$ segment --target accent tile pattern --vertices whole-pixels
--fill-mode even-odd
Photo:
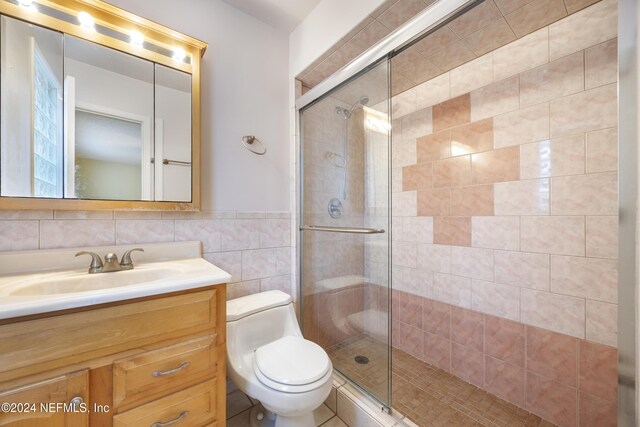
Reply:
[[[428,261],[429,251],[416,247],[415,264],[406,264],[407,258],[393,257],[406,269],[397,273],[397,289],[517,321],[609,345],[616,344],[617,220],[617,45],[615,25],[611,28],[612,17],[617,14],[615,2],[608,0],[597,2],[571,1],[571,16],[565,18],[569,5],[534,0],[517,2],[493,1],[464,15],[475,26],[474,13],[481,19],[500,11],[516,33],[533,32],[393,98],[393,158],[403,159],[402,186],[394,188],[394,217],[401,215],[408,219],[414,215],[432,220],[433,237],[420,237],[441,247],[451,247],[448,267]],[[480,30],[450,24],[410,47],[428,58],[457,37],[466,37]],[[592,26],[588,43],[566,33],[580,24]],[[478,259],[476,251],[488,251],[492,256]],[[437,346],[436,337],[428,337]]]

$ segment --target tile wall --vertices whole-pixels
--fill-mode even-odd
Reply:
[[[608,345],[616,346],[617,258],[617,94],[616,0],[605,0],[560,21],[401,94],[393,98],[393,208],[394,234],[393,261],[396,289]],[[418,220],[428,233],[403,232],[414,227]]]
[[[560,425],[615,425],[617,390],[617,15],[617,1],[603,0],[395,96],[392,101],[393,133],[392,156],[393,226],[393,345]]]
[[[617,426],[617,350],[613,347],[532,326],[401,291],[393,291],[393,345],[409,354],[490,392],[499,397],[561,426]]]
[[[0,251],[10,251],[72,247],[171,242],[198,240],[202,242],[204,258],[230,273],[233,277],[226,293],[229,299],[266,290],[277,289],[292,293],[292,261],[295,257],[291,243],[291,216],[289,212],[194,212],[190,213],[170,212],[55,211],[0,211]]]
[[[397,94],[455,68],[496,48],[503,46],[597,2],[599,0],[487,0],[416,44],[416,48],[408,50],[396,57],[396,66],[392,79],[393,95]],[[302,72],[297,77],[306,91],[345,65],[427,7],[433,5],[435,0],[387,0]]]

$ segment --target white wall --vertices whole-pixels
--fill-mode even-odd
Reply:
[[[193,0],[178,2],[167,0],[110,0],[113,4],[209,43],[203,62],[202,85],[202,193],[203,209],[225,210],[289,211],[289,191],[288,40],[287,35],[243,13],[219,0]],[[242,146],[241,136],[255,134],[269,149],[264,157],[251,154]]]

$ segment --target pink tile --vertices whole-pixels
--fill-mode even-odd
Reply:
[[[450,371],[451,355],[451,343],[449,339],[436,335],[432,334],[428,332],[424,332],[423,337],[424,340],[423,345],[423,355],[422,359],[426,362],[438,367],[446,371]]]
[[[434,243],[446,245],[465,246],[471,246],[471,217],[436,217],[434,220]]]
[[[433,130],[436,131],[444,130],[458,125],[470,122],[471,107],[470,94],[465,94],[436,105],[433,108]]]
[[[470,155],[435,161],[433,165],[433,187],[453,187],[467,185],[469,184],[471,175],[471,166]]]
[[[488,356],[485,356],[485,389],[490,392],[518,406],[524,406],[525,369]]]
[[[471,155],[471,184],[483,184],[510,181],[514,181],[519,179],[519,147],[509,147]]]
[[[456,343],[452,343],[451,350],[451,372],[455,375],[469,382],[482,387],[484,378],[484,369],[483,354],[481,351],[477,351],[470,347],[467,347]]]
[[[399,320],[402,322],[420,329],[422,329],[422,303],[423,299],[422,297],[407,293],[401,293],[399,311]]]
[[[392,293],[391,299],[392,307],[392,319],[395,320],[399,320],[400,306],[400,300],[402,292],[399,291],[393,288]],[[392,323],[396,323],[398,322],[394,322]]]
[[[396,321],[392,322],[392,346],[397,348],[401,348],[401,340],[400,323],[399,321]]]
[[[581,427],[615,427],[618,425],[617,402],[603,400],[597,397],[581,391],[579,391],[579,422]]]
[[[618,382],[617,375],[617,350],[612,347],[584,340],[581,340],[579,344],[579,386],[580,390],[591,394],[608,401],[617,401]]]
[[[492,316],[485,316],[485,352],[486,354],[520,367],[524,367],[525,355],[525,328],[523,324]]]
[[[416,142],[416,147],[417,161],[421,163],[424,162],[429,162],[440,159],[445,158],[450,156],[450,146],[451,134],[449,129],[445,131],[439,132],[429,135],[419,137]]]
[[[493,149],[493,118],[483,120],[479,121],[457,127],[451,130],[451,155],[456,156],[486,151]]]
[[[534,327],[526,326],[526,357],[527,369],[550,379],[571,387],[577,387],[577,339],[569,336]]]
[[[400,343],[399,348],[403,351],[415,357],[420,358],[423,352],[423,337],[422,330],[404,323],[400,322]]]
[[[329,320],[330,321],[322,321],[319,323],[318,334],[318,343],[321,347],[326,348],[330,347],[338,343],[337,334],[337,330],[333,322]]]
[[[429,188],[433,187],[433,167],[432,163],[422,163],[417,165],[405,166],[402,173],[403,179],[403,191],[417,190]]]
[[[453,342],[464,345],[481,352],[485,350],[483,343],[484,339],[483,335],[484,327],[484,316],[480,313],[453,306],[451,308],[451,338]]]
[[[418,216],[438,216],[449,215],[450,209],[450,188],[439,188],[437,189],[430,189],[419,191],[417,193],[417,210]]]
[[[544,377],[535,374],[531,372],[526,372],[525,401],[525,409],[529,410],[534,413],[550,421],[563,427],[575,427],[577,424],[577,389],[554,382]]]
[[[450,337],[450,313],[451,307],[447,304],[427,298],[423,298],[423,312],[422,323],[424,331],[449,339]]]

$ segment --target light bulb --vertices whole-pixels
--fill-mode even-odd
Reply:
[[[93,30],[94,28],[95,22],[94,18],[88,13],[83,11],[78,13],[78,20],[82,28],[89,30]]]
[[[142,47],[144,42],[144,38],[143,34],[136,30],[132,30],[130,34],[130,44],[136,47]]]
[[[172,57],[174,61],[179,62],[183,62],[186,56],[186,52],[181,48],[175,48],[174,50],[173,57]]]
[[[18,0],[18,2],[21,6],[26,7],[28,8],[33,6],[33,0]]]

